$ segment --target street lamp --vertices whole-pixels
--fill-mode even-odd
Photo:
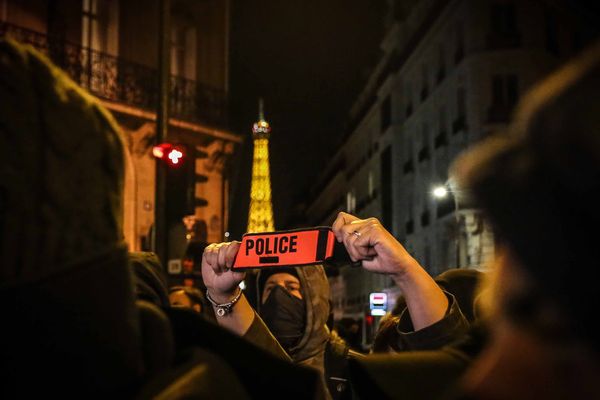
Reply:
[[[448,192],[447,188],[444,186],[438,186],[433,189],[433,194],[435,198],[441,199],[445,198],[447,196]]]
[[[455,246],[456,267],[459,268],[460,266],[460,224],[459,207],[457,197],[457,191],[453,187],[451,180],[449,178],[444,184],[433,187],[432,193],[433,197],[439,200],[446,199],[448,195],[451,195],[454,205],[454,211],[456,227]]]

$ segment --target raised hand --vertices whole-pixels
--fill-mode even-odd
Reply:
[[[353,215],[341,211],[332,225],[332,229],[338,241],[343,242],[350,256],[353,261],[362,261],[363,268],[370,271],[395,276],[399,276],[411,268],[420,267],[416,261],[396,239],[381,224],[377,218],[360,219]]]
[[[204,282],[212,298],[219,303],[224,303],[229,301],[236,294],[236,289],[245,276],[244,272],[235,272],[231,270],[236,255],[241,243],[237,241],[232,242],[214,243],[207,246],[204,252],[202,260],[202,274]]]
[[[370,271],[389,275],[395,282],[401,290],[405,298],[415,330],[426,327],[440,320],[445,315],[448,305],[448,301],[445,295],[432,278],[393,236],[381,224],[376,218],[360,219],[350,214],[340,212],[332,225],[332,229],[338,241],[343,242],[352,260],[357,261],[361,260],[363,268]]]

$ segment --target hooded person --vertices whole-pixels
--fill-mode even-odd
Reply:
[[[348,344],[338,336],[336,332],[330,330],[332,316],[329,285],[323,265],[302,267],[280,267],[260,270],[256,275],[257,303],[257,312],[275,337],[296,364],[308,366],[319,370],[323,377],[333,399],[347,398],[349,391],[347,372],[348,358],[361,356],[349,348]]]
[[[318,265],[298,268],[273,268],[260,270],[257,275],[257,311],[269,329],[295,363],[312,367],[324,373],[324,355],[326,346],[329,339],[329,331],[326,324],[329,316],[329,284],[323,266]]]
[[[325,381],[325,352],[331,337],[327,324],[329,316],[329,285],[323,266],[317,265],[281,270],[267,268],[259,269],[262,277],[232,268],[242,244],[238,241],[211,243],[204,251],[202,265],[203,279],[207,287],[206,297],[211,303],[217,316],[216,320],[219,325],[277,356],[294,362],[296,367],[303,367],[318,374],[317,397],[332,398]],[[245,291],[240,288],[240,283],[247,278],[254,283]],[[256,300],[251,303],[245,292],[256,293]],[[274,334],[284,343],[286,349],[279,343]],[[267,322],[275,332],[271,332],[265,322]],[[293,393],[303,388],[292,388]]]

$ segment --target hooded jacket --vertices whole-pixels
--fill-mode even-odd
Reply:
[[[298,344],[290,350],[290,355],[294,363],[312,367],[324,373],[324,354],[327,343],[329,339],[329,331],[326,325],[327,319],[329,315],[329,296],[330,292],[329,285],[324,269],[322,265],[302,267],[295,268],[301,287],[301,292],[305,303],[306,311],[306,323],[304,333]],[[261,285],[257,285],[257,299],[261,299],[262,289]],[[260,315],[260,301],[257,301],[257,310]],[[261,271],[257,273],[257,282],[261,281],[260,277]]]

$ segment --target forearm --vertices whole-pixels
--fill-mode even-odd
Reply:
[[[440,288],[429,274],[414,260],[414,264],[411,268],[407,268],[401,275],[391,275],[405,298],[408,310],[410,314],[414,329],[418,330],[429,326],[443,318],[448,308],[448,299]]]
[[[242,294],[238,302],[232,307],[231,312],[222,316],[218,316],[216,307],[213,305],[217,321],[219,325],[240,336],[243,336],[248,330],[254,321],[255,313],[244,295]],[[225,303],[230,300],[226,298],[222,299],[218,298],[213,299],[219,303]]]
[[[243,336],[243,338],[263,349],[280,358],[288,361],[292,361],[290,357],[281,346],[269,330],[268,328],[259,316],[255,314],[253,321],[249,328]]]
[[[397,337],[392,346],[396,351],[430,350],[439,349],[463,337],[467,332],[469,327],[469,323],[463,314],[454,296],[450,293],[444,292],[449,304],[448,308],[443,318],[436,322],[428,326],[418,330],[414,329],[409,311],[406,309],[402,311],[396,324],[395,323]]]

